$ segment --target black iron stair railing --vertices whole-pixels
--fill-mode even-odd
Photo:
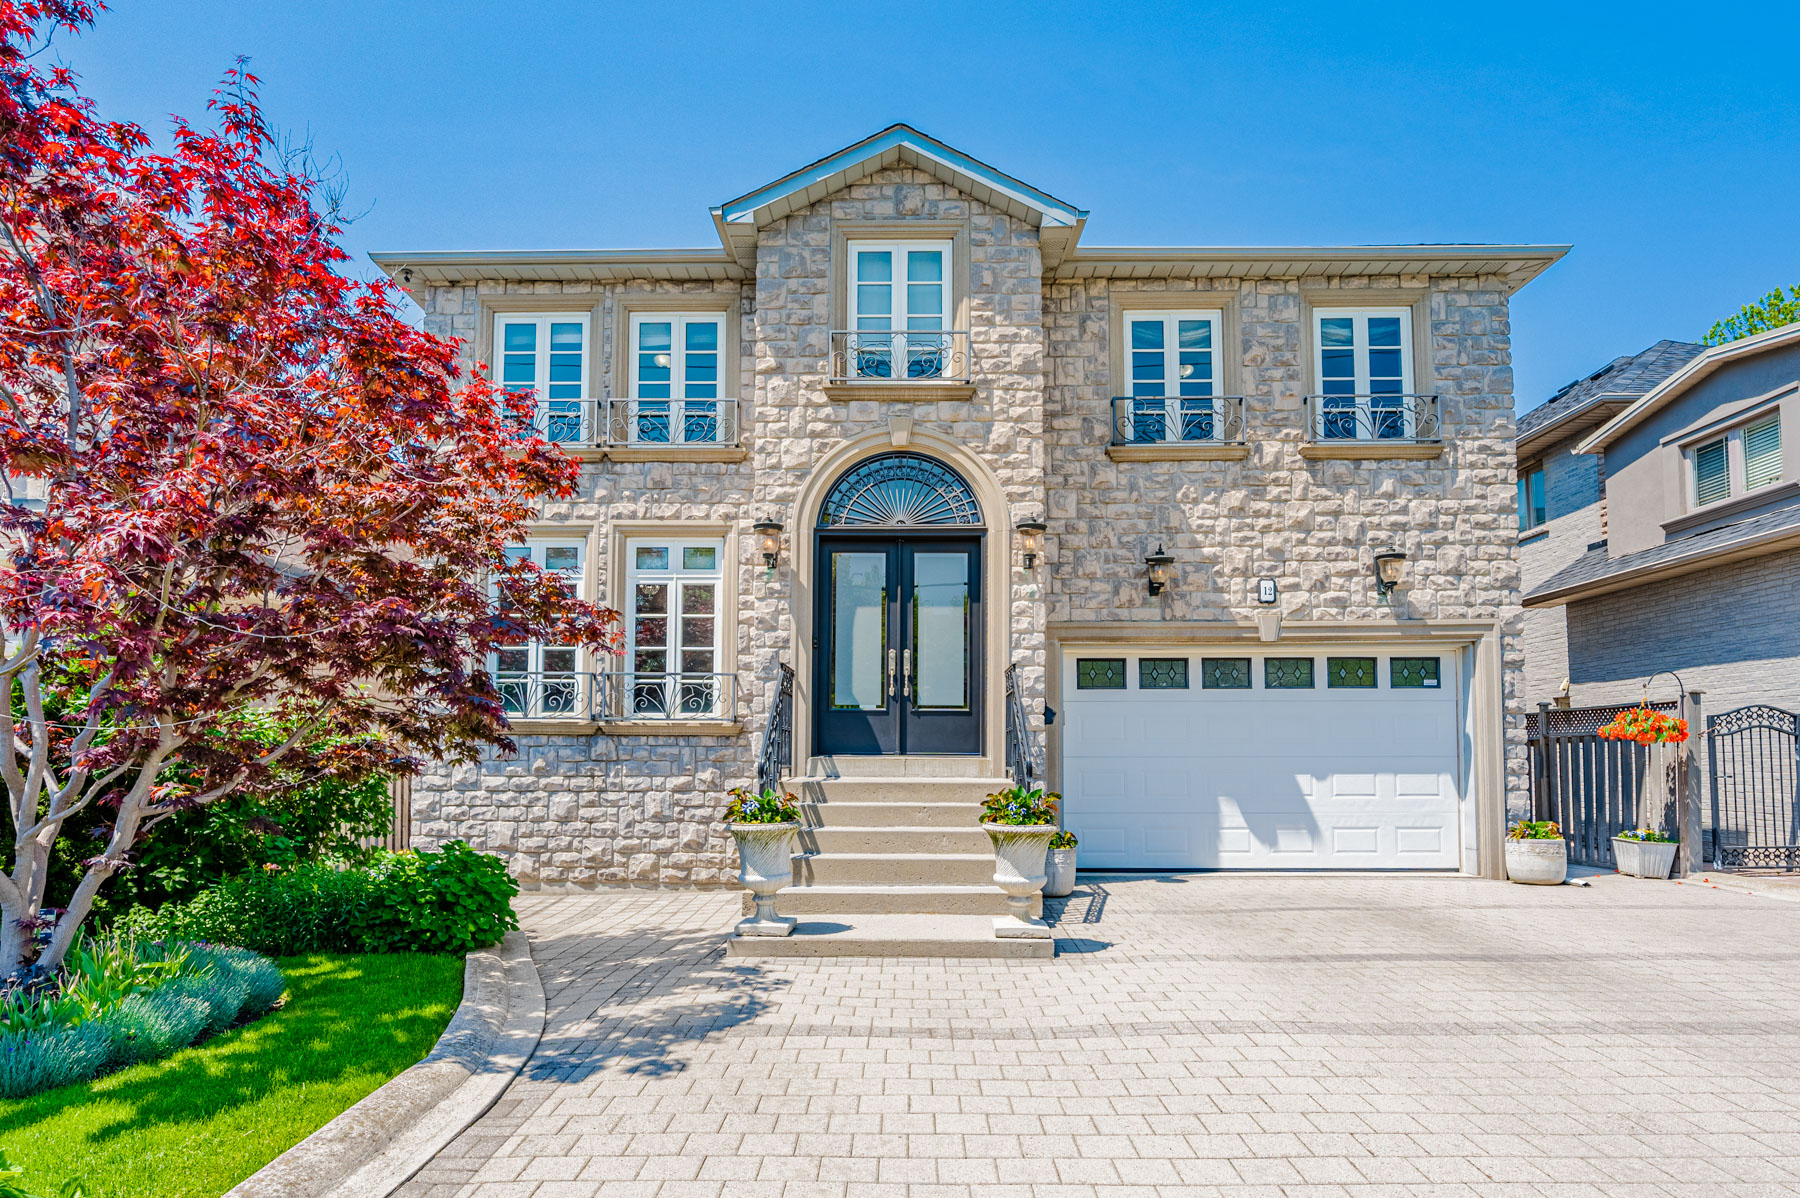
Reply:
[[[1007,773],[1018,786],[1030,786],[1036,774],[1029,730],[1017,680],[1017,663],[1009,664],[1005,672],[1005,744]]]
[[[771,707],[756,776],[756,787],[759,794],[772,790],[780,791],[783,777],[791,770],[793,762],[793,697],[795,673],[787,663],[779,663],[779,678],[777,692]]]

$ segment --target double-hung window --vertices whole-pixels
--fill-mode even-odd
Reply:
[[[1777,411],[1689,447],[1686,452],[1691,485],[1692,507],[1699,508],[1728,499],[1735,494],[1746,493],[1779,481],[1783,471],[1780,418]]]
[[[875,242],[849,241],[851,330],[845,350],[850,374],[855,378],[921,380],[949,376],[953,353],[949,334],[951,242],[921,241]]]
[[[1133,442],[1204,441],[1217,439],[1222,429],[1214,399],[1218,392],[1221,315],[1218,311],[1130,311],[1125,316]]]
[[[716,443],[720,440],[723,334],[724,314],[634,313],[631,318],[630,397],[624,420],[628,442],[652,444]]]
[[[579,649],[575,646],[550,644],[521,638],[495,649],[491,663],[494,679],[508,715],[530,718],[572,717],[581,713],[584,687],[578,669]],[[506,549],[508,559],[531,561],[542,570],[557,575],[577,598],[585,598],[585,542],[571,539],[537,539]]]
[[[723,590],[724,546],[722,539],[630,539],[626,544],[628,575],[628,659],[631,667],[622,693],[625,719],[686,719],[725,718],[729,689],[720,670],[720,603]]]
[[[1519,526],[1521,532],[1532,530],[1546,524],[1547,520],[1544,468],[1539,464],[1520,469],[1517,480],[1518,492]]]
[[[579,314],[502,314],[495,317],[494,343],[499,363],[499,380],[503,389],[514,392],[531,391],[537,395],[533,429],[548,440],[559,443],[574,443],[592,440],[591,420],[584,414],[588,380],[588,318]]]
[[[1412,436],[1412,415],[1406,398],[1412,390],[1410,311],[1404,308],[1327,309],[1315,313],[1316,368],[1320,395],[1316,434],[1321,439],[1397,439]]]

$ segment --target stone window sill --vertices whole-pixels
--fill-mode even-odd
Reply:
[[[740,446],[699,445],[647,445],[602,447],[561,445],[563,452],[572,459],[581,462],[639,462],[662,461],[685,462],[741,462],[748,457],[747,448]]]
[[[1190,443],[1169,442],[1163,443],[1120,445],[1108,445],[1107,456],[1117,462],[1191,461],[1242,461],[1249,457],[1249,448],[1246,444]]]
[[[1661,527],[1665,533],[1673,535],[1722,517],[1733,515],[1779,501],[1800,497],[1800,481],[1791,481],[1763,487],[1705,506],[1662,523]]]
[[[1549,533],[1547,524],[1520,531],[1518,535],[1518,545],[1523,546],[1547,538]]]
[[[743,733],[743,725],[739,722],[716,720],[677,721],[672,720],[629,720],[603,722],[597,726],[602,733],[611,736],[695,736],[734,737]]]
[[[966,400],[975,397],[977,387],[972,383],[922,381],[918,382],[843,382],[827,383],[823,390],[828,399],[838,402],[848,402],[862,400],[924,402]]]
[[[511,721],[508,732],[513,735],[591,735],[599,730],[600,725],[594,721],[578,719],[520,719]]]
[[[1340,442],[1305,442],[1300,447],[1300,457],[1310,460],[1428,460],[1440,457],[1444,451],[1442,443],[1386,443],[1378,441],[1345,441]]]

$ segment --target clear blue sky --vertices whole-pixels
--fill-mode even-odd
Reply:
[[[1776,285],[1800,282],[1800,90],[1793,85],[1800,10],[1789,3],[1699,8],[1672,5],[1096,4],[537,3],[533,0],[121,0],[92,33],[57,48],[109,115],[140,121],[165,145],[166,113],[199,114],[208,91],[235,54],[250,55],[272,120],[342,159],[352,209],[368,209],[346,235],[350,250],[709,246],[717,242],[705,210],[900,119],[1090,211],[1086,244],[1340,244],[1404,242],[1569,242],[1575,250],[1515,300],[1513,334],[1519,407],[1532,407],[1564,382],[1663,337],[1697,339],[1715,320]]]

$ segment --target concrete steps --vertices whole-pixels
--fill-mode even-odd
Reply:
[[[996,938],[990,915],[849,915],[831,918],[802,918],[787,937],[734,937],[726,941],[727,957],[750,959],[809,957],[920,957],[980,959],[1042,959],[1054,957],[1054,940]]]

